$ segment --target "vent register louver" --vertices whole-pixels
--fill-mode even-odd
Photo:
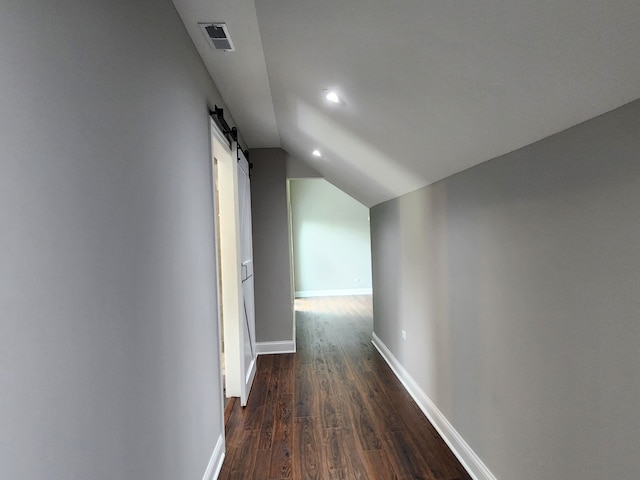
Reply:
[[[230,37],[226,23],[199,23],[200,28],[212,49],[228,52],[229,51],[235,51],[235,48]]]

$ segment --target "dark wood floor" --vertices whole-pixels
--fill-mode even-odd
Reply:
[[[229,412],[226,427],[227,454],[219,479],[384,479],[471,480],[468,475],[371,344],[372,320],[371,296],[296,299],[297,354],[259,356],[256,376],[247,407],[243,409],[237,401]]]

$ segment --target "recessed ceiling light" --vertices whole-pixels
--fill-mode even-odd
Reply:
[[[325,97],[328,101],[333,103],[340,104],[341,102],[341,100],[337,93],[334,91],[328,91],[328,92]]]
[[[321,152],[317,149],[315,149],[312,151],[312,155],[316,157],[321,158],[322,156]]]

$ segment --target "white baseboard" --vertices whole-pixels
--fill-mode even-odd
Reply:
[[[429,420],[470,475],[476,480],[496,480],[495,477],[437,407],[415,381],[375,333],[373,333],[373,344]]]
[[[225,447],[224,436],[222,433],[217,440],[216,445],[212,454],[204,475],[202,480],[216,480],[218,477],[222,467],[225,456]]]
[[[260,342],[256,342],[256,349],[257,355],[270,354],[295,353],[296,349],[295,341],[282,341]]]
[[[295,291],[295,297],[298,298],[318,297],[337,296],[347,296],[364,295],[368,295],[372,294],[372,288],[363,288],[359,289],[344,289],[322,290],[315,290]]]

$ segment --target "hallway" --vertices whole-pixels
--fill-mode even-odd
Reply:
[[[370,296],[296,299],[297,354],[259,356],[256,379],[246,409],[235,403],[226,423],[227,455],[219,479],[390,479],[466,480],[470,478],[371,344],[372,308]]]

